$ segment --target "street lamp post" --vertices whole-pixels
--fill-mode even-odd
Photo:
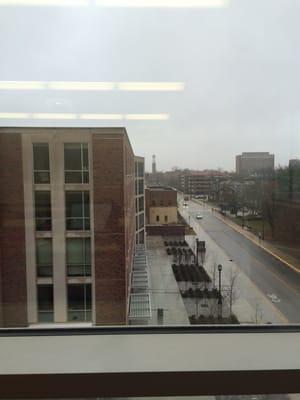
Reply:
[[[196,238],[196,265],[198,266],[199,265],[198,260],[199,245],[199,240],[200,239]]]
[[[221,279],[222,265],[220,264],[218,265],[219,279],[219,294],[218,303],[219,317],[221,320],[222,316],[222,303],[221,286]]]

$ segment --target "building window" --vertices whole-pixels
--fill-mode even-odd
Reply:
[[[41,322],[53,322],[54,318],[53,305],[53,285],[39,285],[37,289],[38,301],[38,321]]]
[[[138,218],[139,218],[139,226],[138,228],[140,229],[144,227],[144,213],[141,213]]]
[[[40,277],[48,277],[52,276],[53,257],[52,248],[52,239],[48,238],[45,238],[41,239],[37,239],[36,242],[36,256],[37,276]]]
[[[140,195],[144,193],[144,181],[140,179],[138,182],[138,194],[140,194]]]
[[[159,222],[159,218],[160,219],[158,214],[156,217],[156,221]]]
[[[50,231],[51,229],[51,196],[50,191],[35,191],[34,195],[35,199],[35,208],[36,230],[38,231]]]
[[[88,150],[88,143],[66,143],[64,146],[64,159],[65,179],[65,183],[89,183],[89,173]]]
[[[92,314],[91,291],[91,284],[72,284],[68,286],[68,321],[91,321]]]
[[[156,206],[156,201],[154,200],[152,200],[152,206]]]
[[[66,191],[66,230],[90,230],[90,214],[89,195],[89,191]]]
[[[165,219],[164,217],[166,224],[168,221],[168,217],[169,216],[165,215]]]
[[[144,163],[142,162],[138,162],[138,175],[139,177],[143,177],[144,175]]]
[[[160,206],[163,206],[163,200],[160,200]]]
[[[139,205],[138,210],[138,212],[140,212],[144,210],[144,197],[140,197],[138,201],[139,204],[137,205]]]
[[[90,238],[68,238],[66,242],[66,254],[67,276],[91,276],[91,243]]]
[[[50,175],[49,152],[49,147],[48,143],[34,143],[33,146],[33,157],[34,179],[34,183],[39,184],[46,184],[50,183]]]

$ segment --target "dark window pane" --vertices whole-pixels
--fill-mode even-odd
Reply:
[[[89,173],[84,171],[83,174],[83,183],[89,183]]]
[[[84,171],[88,171],[89,170],[88,153],[88,146],[87,144],[83,144],[82,147],[82,168]]]
[[[53,265],[52,256],[52,240],[49,238],[45,239],[37,239],[36,242],[36,258],[37,272],[38,276],[52,276],[52,263]]]
[[[49,171],[49,147],[47,143],[37,143],[33,144],[33,156],[34,170],[37,171]]]
[[[83,199],[82,192],[71,192],[67,191],[66,194],[66,214],[67,218],[83,217]]]
[[[69,143],[64,145],[64,152],[65,170],[81,170],[82,168],[81,155],[81,144],[73,143]]]
[[[89,172],[88,157],[88,145],[84,143],[69,143],[64,145],[65,173],[65,183],[89,183],[89,175],[88,170]]]
[[[51,230],[51,204],[50,191],[37,191],[34,193],[35,199],[35,208],[36,226],[36,230]]]
[[[90,206],[89,201],[90,203],[89,196],[89,192],[83,192],[84,200],[84,216],[85,218],[89,218],[90,216]]]
[[[73,171],[69,171],[65,172],[65,182],[68,183],[82,183],[82,174],[81,172]]]
[[[82,284],[77,285],[73,284],[74,285],[68,285],[68,319],[71,321],[80,321],[84,320],[88,321],[91,320],[91,284],[80,285]]]
[[[38,288],[37,292],[38,298],[38,316],[39,322],[53,322],[53,286],[51,285],[39,285]]]
[[[67,250],[66,248],[67,258],[67,272],[68,276],[91,276],[91,261],[90,238],[71,238],[67,240],[66,244]]]
[[[35,171],[34,174],[34,183],[39,184],[46,184],[50,182],[50,172],[44,171]]]

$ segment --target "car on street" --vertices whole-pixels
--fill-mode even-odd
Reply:
[[[273,303],[279,303],[280,301],[280,300],[276,294],[272,293],[268,293],[267,296]]]
[[[185,202],[183,204],[184,207],[187,207],[188,204]]]
[[[203,219],[203,216],[201,214],[197,214],[196,217],[196,219],[200,219],[199,220]]]

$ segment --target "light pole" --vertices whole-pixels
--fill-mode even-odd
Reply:
[[[218,303],[219,317],[221,320],[222,316],[222,303],[221,286],[221,279],[222,265],[220,264],[218,265],[219,279],[219,294]]]
[[[198,266],[199,265],[198,260],[199,245],[199,240],[200,239],[196,238],[196,265]]]

